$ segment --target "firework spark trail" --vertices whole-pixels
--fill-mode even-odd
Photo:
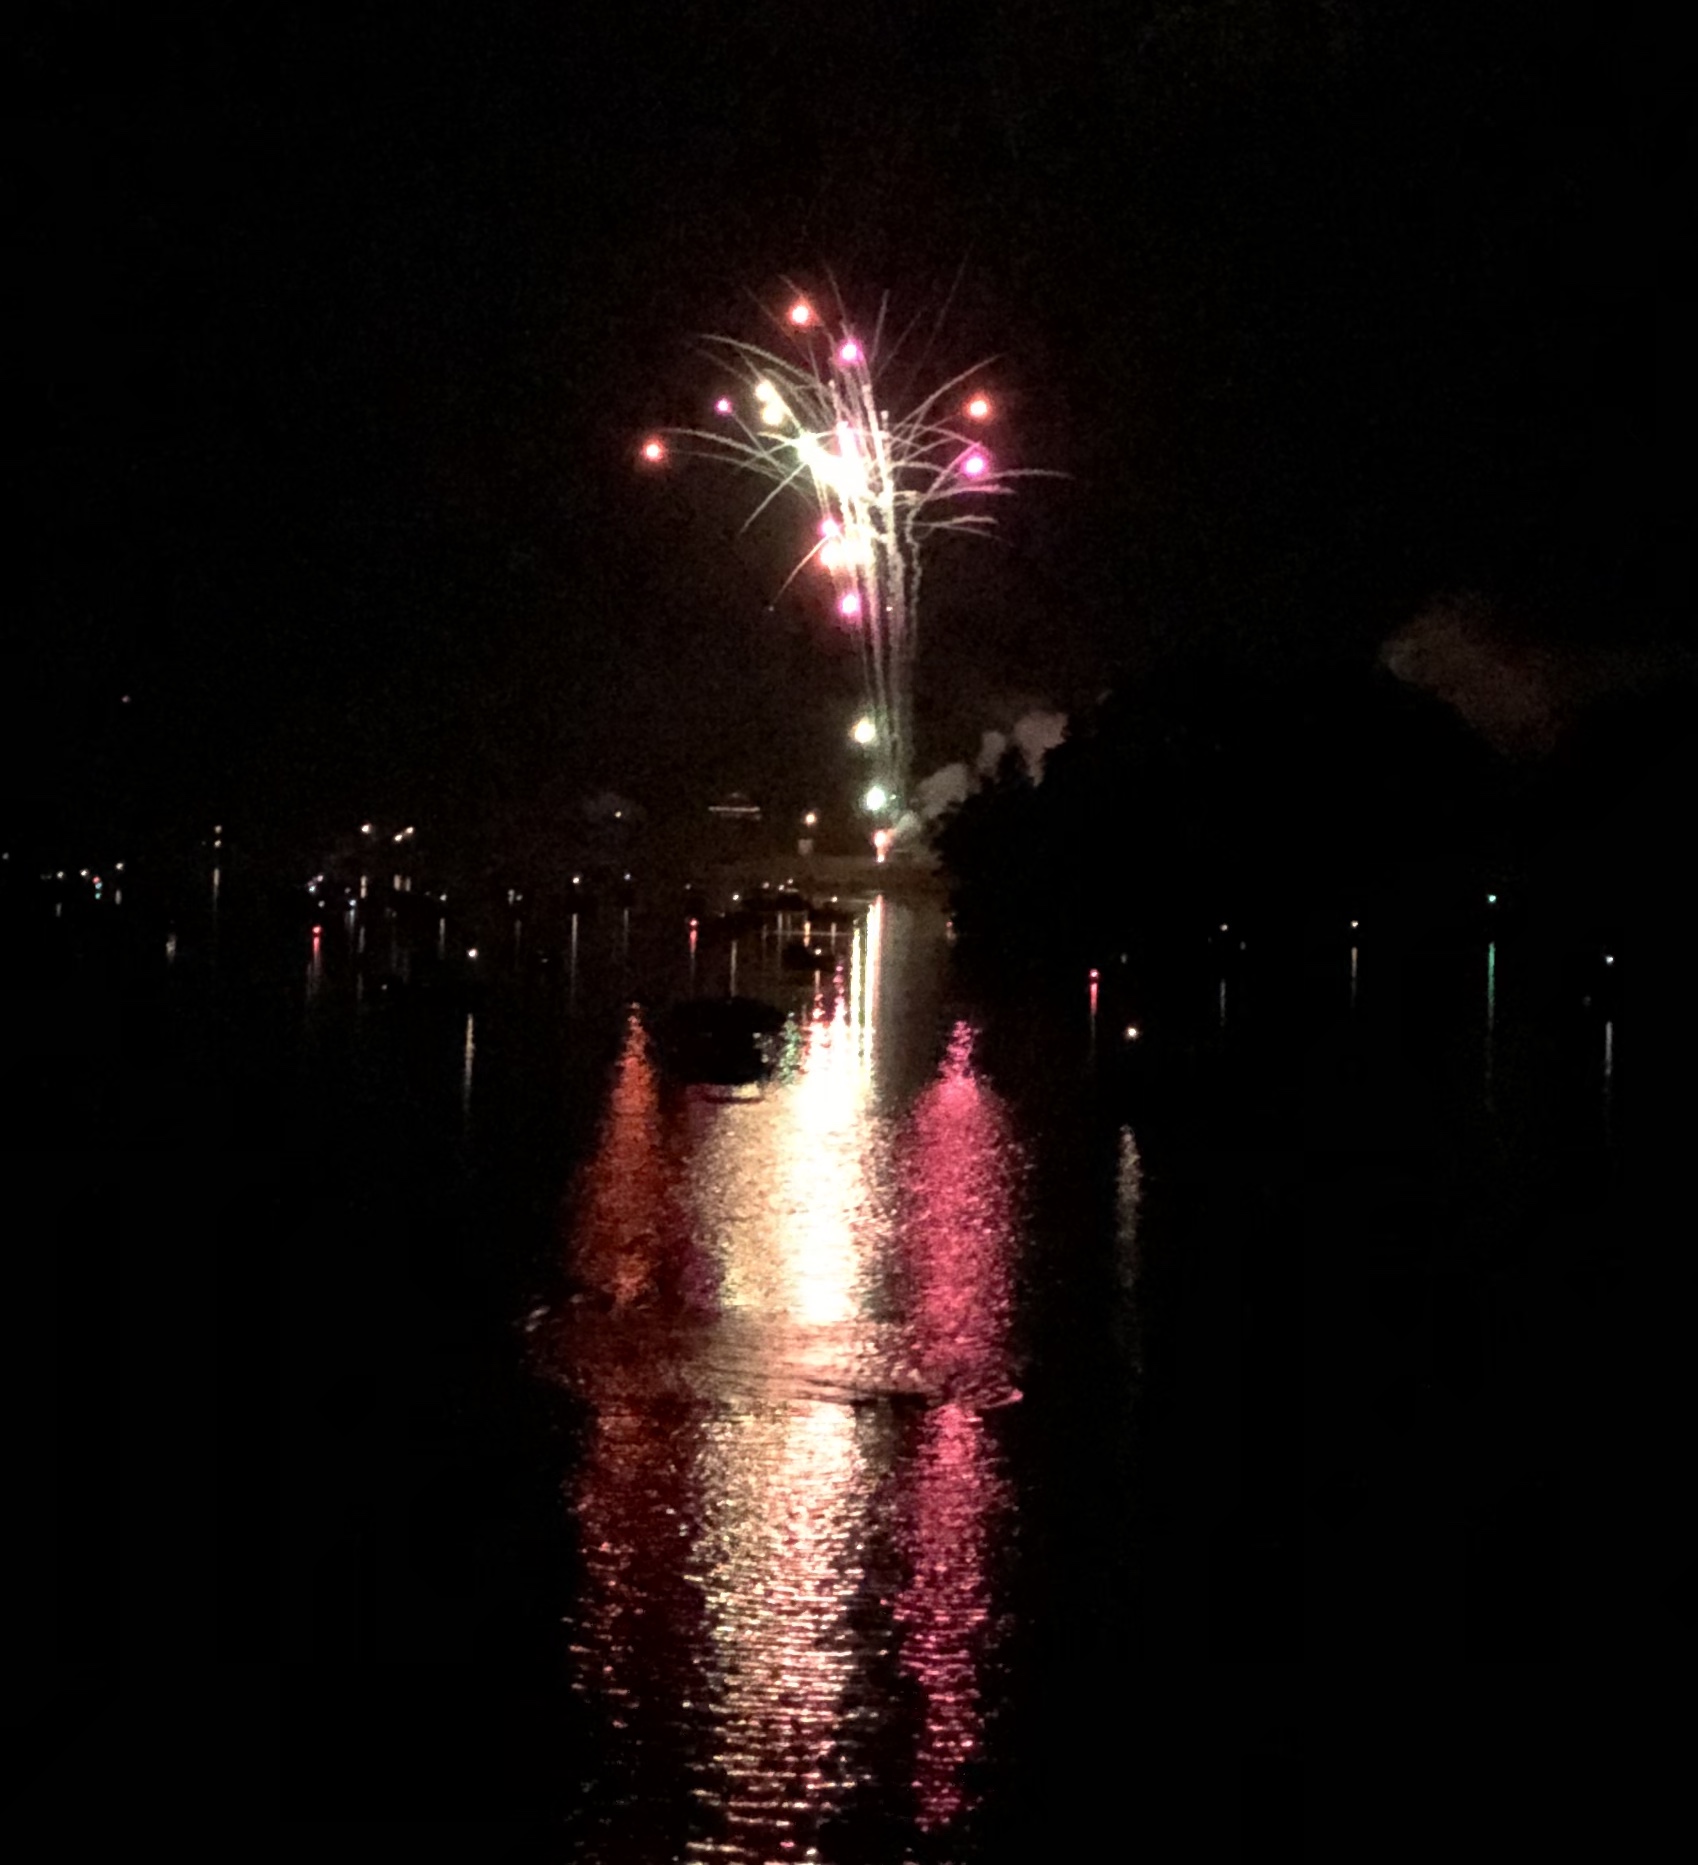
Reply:
[[[977,390],[960,401],[985,365],[953,375],[896,418],[883,406],[878,366],[900,346],[885,343],[886,299],[865,342],[842,321],[832,330],[805,296],[798,296],[783,324],[795,342],[795,355],[725,335],[703,339],[707,356],[740,381],[745,396],[721,395],[715,405],[719,426],[670,429],[682,450],[725,461],[768,482],[768,489],[745,520],[745,529],[789,492],[811,499],[818,512],[818,536],[785,579],[784,589],[812,563],[831,575],[836,614],[857,635],[888,809],[898,815],[908,806],[914,751],[913,687],[917,657],[918,598],[925,540],[941,532],[984,532],[996,522],[981,502],[1010,492],[1012,480],[1041,470],[999,468],[974,431],[994,414],[990,401]],[[667,458],[664,443],[652,438],[641,450],[653,465]],[[957,402],[968,427],[949,416]]]

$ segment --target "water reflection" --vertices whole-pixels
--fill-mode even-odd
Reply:
[[[1143,1162],[1135,1135],[1130,1125],[1122,1125],[1118,1136],[1115,1195],[1115,1234],[1122,1280],[1128,1290],[1134,1285],[1139,1273],[1139,1221],[1143,1197]]]
[[[775,1849],[811,1836],[869,1770],[851,1732],[861,1636],[850,1613],[865,1552],[876,1477],[857,1435],[855,1412],[840,1404],[814,1402],[720,1412],[704,1420],[698,1457],[702,1502],[693,1553],[706,1610],[706,1635],[689,1656],[704,1682],[703,1733],[709,1738],[699,1797],[720,1816],[694,1836],[689,1855],[771,1858]]]
[[[967,1766],[983,1739],[979,1667],[991,1610],[988,1549],[997,1520],[1009,1504],[1008,1485],[982,1415],[969,1407],[949,1402],[928,1412],[911,1477],[912,1572],[899,1598],[895,1615],[904,1632],[902,1666],[920,1687],[924,1721],[916,1747],[912,1778],[918,1825],[927,1830],[947,1825],[967,1806]]]
[[[596,1149],[576,1193],[569,1249],[575,1300],[541,1335],[547,1368],[586,1397],[595,1420],[572,1498],[589,1577],[575,1635],[578,1689],[598,1705],[620,1762],[593,1812],[609,1856],[822,1857],[834,1823],[869,1795],[922,1829],[947,1827],[971,1806],[969,1761],[982,1741],[981,1675],[993,1620],[999,1522],[1009,1503],[996,1408],[1017,1396],[1011,1325],[1024,1163],[1003,1104],[975,1067],[968,1024],[932,1037],[930,1079],[900,1081],[880,1040],[878,1009],[916,943],[901,911],[877,904],[856,931],[845,963],[796,1008],[776,1079],[758,1099],[681,1090],[658,1073],[640,1017],[630,1016]]]
[[[1017,1150],[1004,1107],[973,1070],[971,1028],[956,1024],[936,1078],[915,1104],[905,1136],[905,1264],[912,1281],[916,1338],[929,1390],[994,1398],[1008,1397],[1006,1389],[986,1388],[981,1381],[1000,1378],[1010,1317]]]

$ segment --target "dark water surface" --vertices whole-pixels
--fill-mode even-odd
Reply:
[[[120,1368],[131,1437],[154,1412],[196,1417],[186,1371],[173,1400],[153,1341],[209,1341],[221,1398],[217,1580],[127,1581],[128,1649],[173,1649],[161,1598],[216,1595],[222,1662],[269,1683],[285,1818],[369,1833],[465,1826],[469,1858],[991,1861],[1093,1856],[1109,1831],[1158,1857],[1291,1856],[1304,1830],[1378,1857],[1396,1791],[1347,1816],[1363,1774],[1326,1761],[1354,1721],[1409,1757],[1446,1744],[1449,1796],[1516,1800],[1500,1718],[1524,1728],[1565,1657],[1633,1657],[1669,1585],[1643,1468],[1672,1377],[1645,1327],[1659,1127],[1643,993],[1611,977],[1541,980],[1536,950],[1505,935],[1423,949],[1371,928],[1288,962],[1221,940],[1160,980],[1129,961],[1073,988],[991,999],[969,989],[936,904],[881,898],[835,937],[827,970],[783,970],[778,935],[692,941],[681,918],[617,910],[460,969],[453,989],[380,990],[341,924],[274,945],[189,938],[108,1004],[116,1060],[90,1091],[50,1070],[51,1138],[76,1125],[123,1165],[132,1204],[180,1210],[178,1254],[110,1256],[127,1232],[103,1219],[60,1293],[87,1346],[87,1379]],[[756,1090],[703,1090],[668,1078],[646,1034],[657,1006],[733,980],[789,1015],[773,1077]],[[111,1657],[91,1603],[67,1633],[92,1681]]]

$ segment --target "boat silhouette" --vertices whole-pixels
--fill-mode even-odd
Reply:
[[[766,1080],[774,1066],[774,1040],[786,1022],[785,1013],[769,1003],[746,997],[692,997],[673,1006],[660,1017],[654,1035],[662,1066],[681,1080],[708,1085],[735,1086]]]

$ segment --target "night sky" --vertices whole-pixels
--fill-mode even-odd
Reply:
[[[1364,655],[1436,592],[1474,587],[1502,596],[1535,633],[1671,647],[1685,626],[1666,451],[1688,378],[1671,292],[1686,240],[1674,98],[1690,81],[1663,28],[1625,9],[1254,0],[940,4],[912,8],[443,6],[36,6],[28,13],[14,395],[26,410],[13,470],[26,572],[6,642],[6,815],[49,838],[229,816],[284,842],[372,813],[496,834],[608,786],[657,807],[735,785],[773,794],[834,783],[853,668],[796,604],[766,613],[770,556],[725,536],[733,508],[695,473],[660,484],[632,469],[635,443],[697,384],[690,339],[714,328],[755,335],[785,276],[934,318],[939,368],[993,354],[1011,454],[1069,475],[1024,491],[1001,544],[938,567],[924,623],[921,764],[945,762],[1032,703],[1072,706],[1173,653],[1277,667]]]

